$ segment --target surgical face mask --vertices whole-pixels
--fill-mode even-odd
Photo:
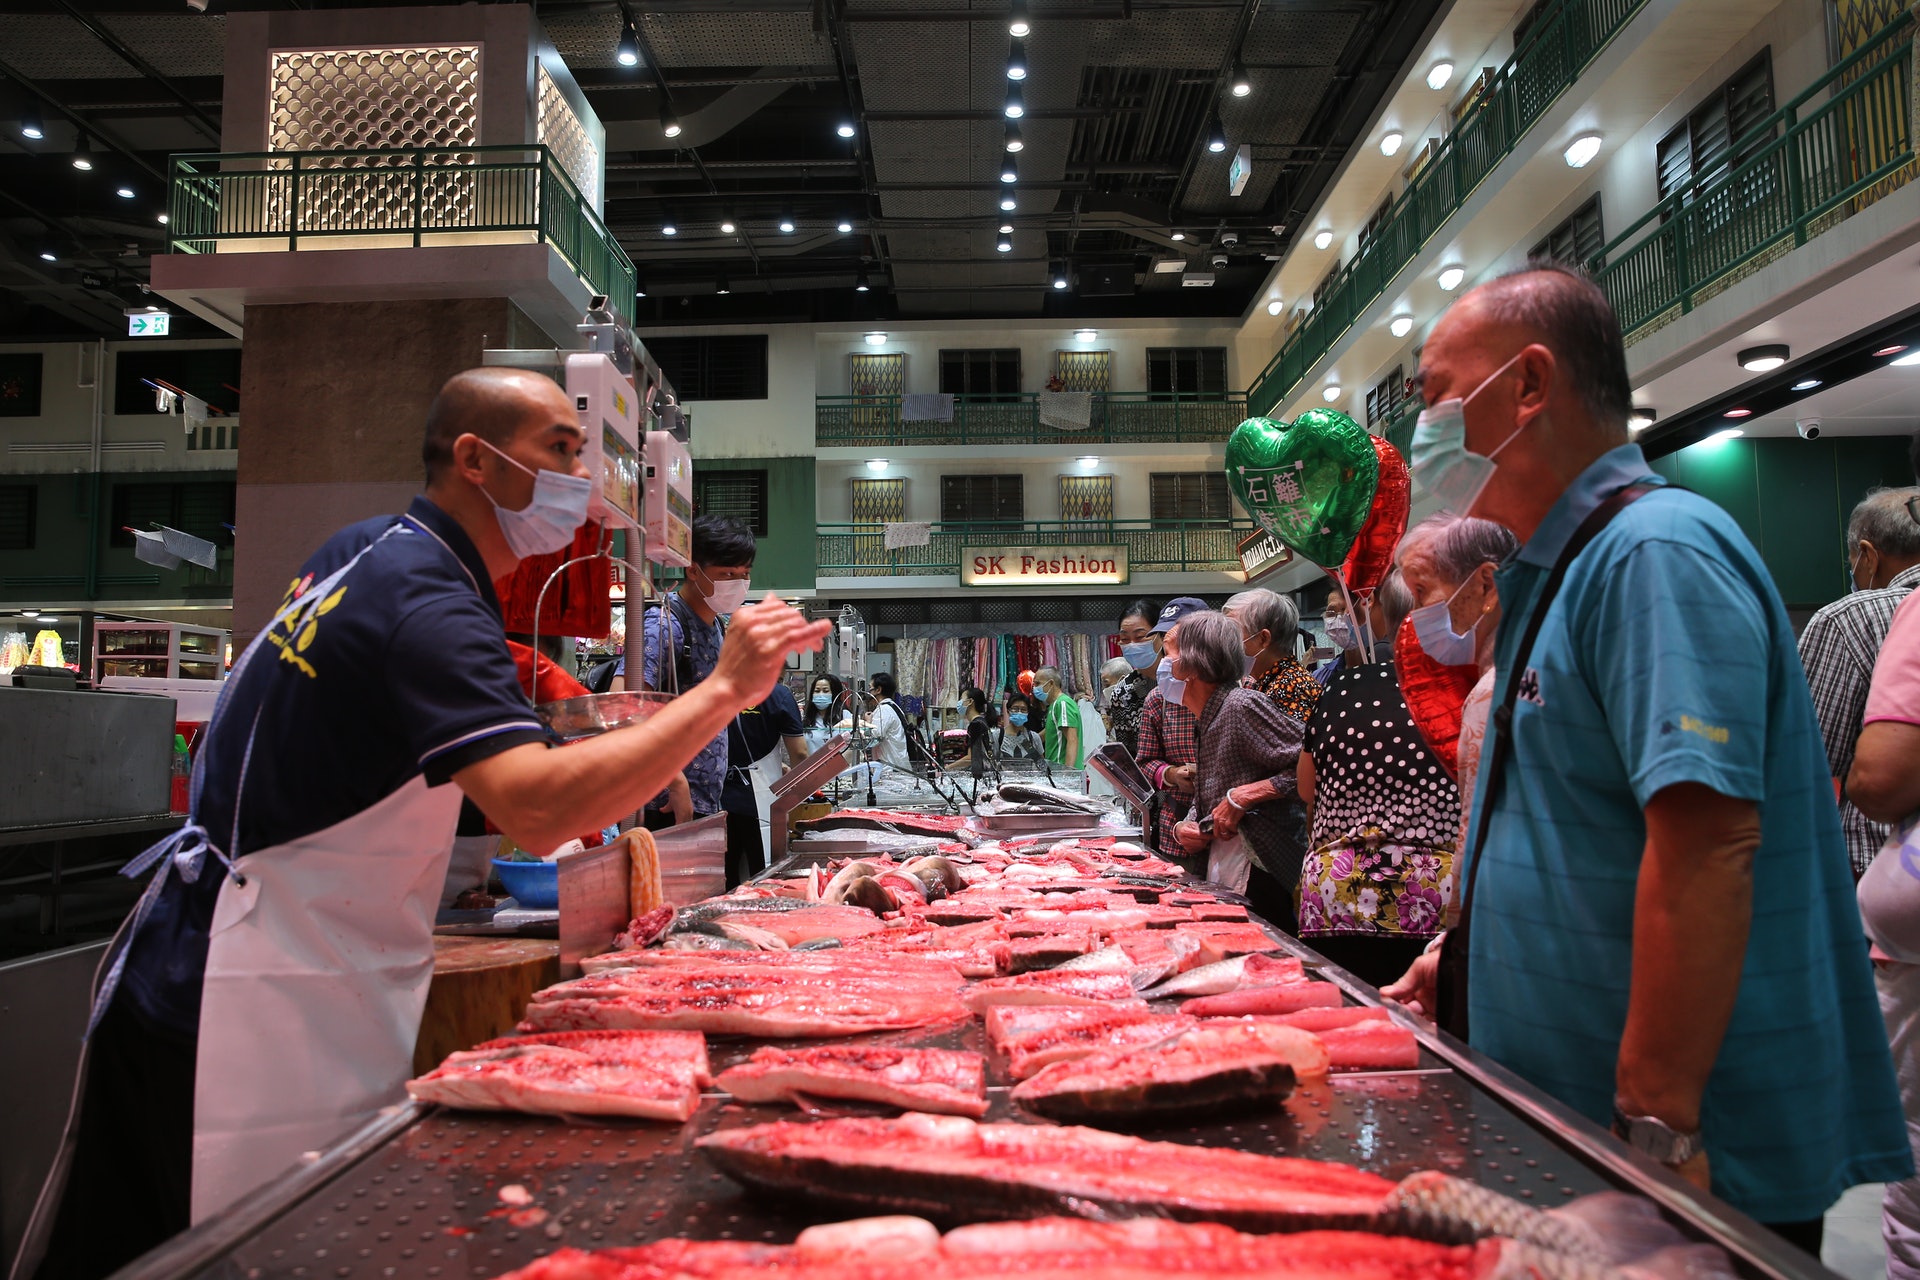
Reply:
[[[1008,714],[1009,721],[1015,728],[1022,728],[1028,723],[1028,713],[1016,711]]]
[[[1245,644],[1251,642],[1254,637],[1248,636],[1243,639],[1243,677],[1248,677],[1252,675],[1262,654],[1264,654],[1268,646],[1264,645],[1258,650],[1250,653],[1245,651]]]
[[[500,530],[511,551],[519,559],[552,553],[567,547],[587,517],[592,488],[591,479],[555,470],[533,471],[489,442],[481,442],[509,463],[536,478],[531,501],[519,511],[502,507],[483,487],[481,491],[493,505]]]
[[[1328,616],[1324,621],[1329,641],[1335,648],[1344,652],[1361,649],[1361,640],[1350,618],[1344,614]]]
[[[749,590],[749,582],[744,579],[715,580],[706,571],[693,566],[708,582],[704,593],[707,606],[716,614],[723,616],[730,615],[745,603]]]
[[[1422,650],[1426,655],[1442,665],[1465,666],[1476,664],[1477,623],[1463,635],[1453,631],[1450,610],[1451,603],[1465,587],[1464,581],[1447,600],[1412,610],[1408,615]]]
[[[971,704],[967,699],[962,699],[956,702],[955,707],[956,712],[962,716],[966,716],[970,710]]]
[[[1465,406],[1521,357],[1518,352],[1464,398],[1444,399],[1420,413],[1410,448],[1412,478],[1437,497],[1443,509],[1462,515],[1468,515],[1496,470],[1494,458],[1524,429],[1519,425],[1487,456],[1470,452],[1466,446]]]
[[[1149,641],[1122,644],[1122,656],[1134,670],[1143,670],[1155,665],[1157,654],[1153,644]]]
[[[1176,704],[1182,703],[1188,682],[1172,676],[1172,662],[1170,658],[1162,657],[1157,667],[1157,686],[1164,700]]]
[[[814,693],[811,699],[813,706],[823,710],[829,708],[832,704],[833,699],[831,693]]]

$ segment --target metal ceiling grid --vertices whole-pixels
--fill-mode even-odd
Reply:
[[[1252,69],[1263,65],[1288,67],[1337,64],[1361,22],[1359,13],[1324,9],[1294,10],[1281,7],[1264,7],[1255,17],[1242,48],[1242,58]]]
[[[9,14],[0,17],[0,48],[9,64],[34,80],[138,79],[141,74],[77,22],[63,14]],[[179,78],[224,75],[224,18],[211,15],[100,15],[98,19],[164,75]]]
[[[1143,11],[1124,21],[1099,21],[1083,24],[1087,40],[1087,59],[1095,63],[1114,66],[1164,67],[1169,65],[1206,66],[1211,77],[1226,59],[1227,49],[1237,25],[1238,15],[1233,9],[1216,7],[1204,9]]]
[[[832,65],[832,49],[824,35],[814,33],[810,14],[802,10],[766,11],[745,4],[730,12],[648,13],[635,5],[641,30],[661,68],[685,68]],[[621,25],[620,13],[611,6],[600,12],[542,14],[539,21],[567,65],[574,70],[614,68]]]

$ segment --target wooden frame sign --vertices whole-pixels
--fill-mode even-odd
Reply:
[[[1266,529],[1257,529],[1239,543],[1237,548],[1246,584],[1250,584],[1286,566],[1293,559],[1293,551]]]

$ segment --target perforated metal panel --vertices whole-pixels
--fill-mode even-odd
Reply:
[[[470,45],[368,50],[340,50],[273,53],[271,68],[269,150],[278,151],[464,146],[477,144],[480,86],[479,47]]]
[[[558,162],[579,189],[591,207],[600,209],[600,157],[588,131],[559,85],[544,65],[539,65],[537,75],[538,87],[537,140],[550,148]]]
[[[645,13],[638,15],[642,30],[660,65],[667,67],[802,66],[831,68],[833,62],[831,45],[813,27],[810,13],[800,9],[770,12],[741,7],[738,11],[671,14]],[[540,23],[570,69],[614,68],[620,17],[611,5],[599,12],[541,15]]]
[[[142,74],[71,18],[52,13],[8,13],[0,24],[0,45],[8,62],[29,78],[49,80],[86,79],[137,79]],[[98,14],[98,19],[163,74],[172,77],[220,76],[224,71],[224,17],[186,13],[176,14]]]

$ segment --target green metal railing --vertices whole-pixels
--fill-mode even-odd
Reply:
[[[940,522],[933,525],[929,545],[887,550],[880,524],[819,524],[816,530],[818,577],[878,577],[908,575],[959,575],[963,547],[1125,547],[1130,572],[1238,571],[1241,567],[1236,546],[1255,528],[1251,521],[1113,521]]]
[[[1616,33],[1639,12],[1646,0],[1564,0],[1533,25],[1537,34],[1496,72],[1493,82],[1396,199],[1381,225],[1286,340],[1254,383],[1248,397],[1252,413],[1266,414],[1283,401],[1443,226],[1556,99],[1570,87]]]
[[[1875,188],[1914,164],[1912,81],[1914,17],[1905,13],[1806,90],[1736,142],[1732,153],[1748,152],[1748,158],[1707,186],[1669,196],[1588,261],[1628,333],[1675,311],[1683,314],[1736,273],[1766,256],[1799,246],[1849,215]]]
[[[1040,422],[1038,393],[955,396],[952,421],[903,419],[899,395],[860,395],[819,397],[816,401],[816,446],[1031,444],[1222,442],[1247,415],[1246,398],[1242,393],[1208,394],[1112,392],[1093,394],[1089,429],[1066,431]]]
[[[379,237],[383,243],[442,244],[489,236],[518,236],[552,245],[593,292],[607,294],[616,310],[629,315],[638,277],[630,259],[548,148],[536,144],[480,147],[174,155],[168,207],[171,252],[210,253],[247,242],[296,250],[306,242],[347,237]]]

